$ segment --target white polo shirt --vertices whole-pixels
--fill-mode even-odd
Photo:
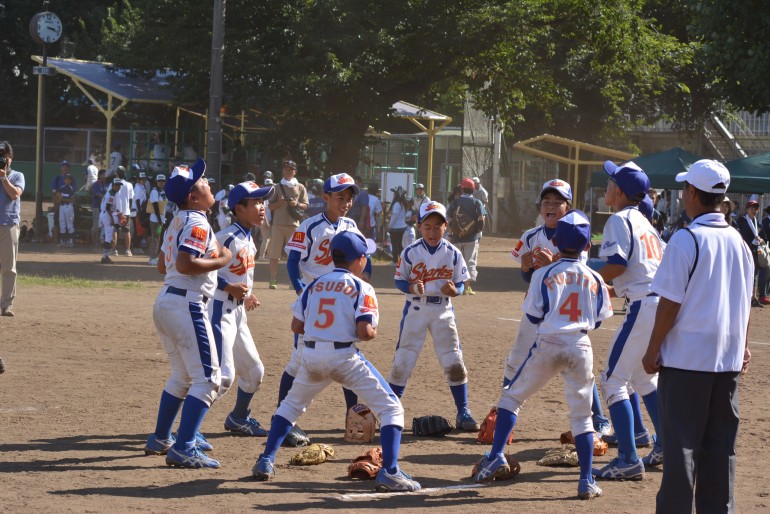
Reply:
[[[738,232],[729,226],[721,213],[707,213],[697,217],[688,228],[676,232],[670,240],[651,287],[660,296],[682,305],[672,328],[665,338],[661,348],[661,362],[663,366],[687,370],[710,372],[736,372],[741,370],[746,339],[753,285],[754,265],[750,251]]]

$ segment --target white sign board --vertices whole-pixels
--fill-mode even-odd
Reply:
[[[394,196],[393,189],[400,187],[406,191],[406,196],[411,199],[414,195],[414,177],[413,173],[390,172],[383,172],[381,176],[381,184],[382,196],[381,201],[391,203]]]

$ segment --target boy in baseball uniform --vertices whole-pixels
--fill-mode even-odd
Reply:
[[[428,330],[431,335],[436,356],[444,372],[457,409],[456,424],[459,429],[470,431],[479,430],[479,424],[474,420],[468,407],[467,388],[467,374],[453,309],[450,298],[462,294],[465,282],[469,279],[466,264],[459,250],[443,238],[447,228],[447,215],[444,205],[434,201],[422,203],[419,209],[418,228],[422,237],[403,250],[399,258],[395,275],[395,286],[406,295],[406,299],[396,351],[388,381],[392,390],[401,398],[424,345]]]
[[[357,392],[381,421],[380,435],[382,444],[383,466],[375,478],[376,490],[387,492],[419,491],[421,485],[400,469],[397,462],[404,419],[402,404],[380,374],[355,346],[357,341],[370,341],[376,337],[378,322],[378,306],[374,288],[360,278],[367,263],[367,254],[374,252],[377,248],[356,229],[349,229],[338,233],[330,240],[329,251],[334,264],[333,270],[313,280],[302,292],[293,305],[294,317],[290,326],[295,333],[304,334],[301,364],[293,386],[275,413],[264,451],[259,457],[252,471],[256,480],[267,481],[275,476],[275,456],[280,445],[298,419],[312,401],[326,386],[335,381]]]
[[[74,225],[75,213],[75,191],[73,185],[73,179],[72,174],[68,173],[64,175],[64,184],[57,190],[60,196],[59,213],[59,221],[60,233],[59,246],[66,246],[71,247],[75,244],[73,240],[75,231]]]
[[[203,176],[206,167],[204,159],[198,159],[191,167],[176,166],[164,188],[168,200],[178,205],[179,210],[164,234],[157,267],[160,273],[165,275],[164,284],[157,297],[153,309],[153,321],[170,361],[172,372],[161,396],[155,431],[149,436],[144,450],[146,454],[166,454],[166,463],[170,466],[190,468],[218,468],[220,463],[203,452],[213,449],[199,432],[202,421],[219,392],[221,376],[217,351],[206,305],[215,294],[217,283],[217,270],[229,264],[233,255],[227,248],[220,247],[206,218],[206,211],[215,203],[208,182]],[[171,429],[181,406],[182,411],[177,436],[171,435]]]
[[[109,256],[115,246],[113,239],[113,235],[117,227],[121,227],[120,220],[120,212],[117,206],[117,195],[123,185],[123,181],[118,177],[113,178],[111,187],[106,192],[102,200],[101,205],[100,222],[104,229],[103,255],[100,262],[103,264],[110,264],[114,263]]]
[[[605,223],[600,256],[606,259],[606,264],[598,271],[606,282],[612,281],[611,293],[618,297],[626,297],[629,302],[627,313],[611,343],[604,369],[601,374],[602,390],[609,408],[618,447],[618,457],[594,473],[599,479],[642,480],[646,466],[660,465],[663,460],[663,451],[658,440],[649,456],[639,459],[636,449],[636,437],[649,437],[636,427],[630,396],[629,385],[643,399],[652,423],[659,435],[659,424],[657,390],[657,374],[648,374],[641,364],[649,341],[660,296],[651,291],[651,284],[662,258],[663,244],[658,233],[639,210],[639,203],[648,195],[649,179],[642,169],[633,162],[617,165],[608,160],[603,166],[609,177],[604,202],[616,212]]]
[[[560,374],[564,380],[571,428],[574,435],[580,468],[578,495],[579,499],[589,499],[601,495],[602,491],[595,483],[591,471],[593,456],[593,443],[594,431],[591,416],[592,391],[594,386],[592,345],[587,333],[613,314],[609,292],[601,276],[580,262],[580,253],[590,245],[590,224],[584,213],[574,209],[559,220],[554,233],[554,241],[560,256],[559,260],[538,269],[533,273],[528,293],[522,308],[528,319],[537,326],[536,340],[512,381],[505,386],[498,404],[497,419],[492,448],[483,458],[478,471],[473,477],[474,482],[491,481],[510,470],[503,450],[510,434],[516,423],[519,410],[528,398],[538,391],[553,377]]]
[[[521,274],[526,283],[531,283],[532,274],[538,269],[558,260],[559,250],[552,241],[558,222],[572,207],[572,190],[568,183],[559,179],[553,179],[544,183],[536,203],[544,223],[525,232],[521,237],[511,253],[512,257],[521,264]],[[537,326],[525,317],[520,322],[516,338],[505,362],[503,386],[508,385],[516,374],[536,339]],[[601,437],[611,433],[609,419],[604,416],[598,390],[594,384],[592,408],[594,429]],[[582,249],[579,259],[582,264],[586,264],[588,260],[588,252]]]
[[[217,288],[208,307],[221,370],[221,384],[218,397],[223,396],[233,384],[236,374],[238,378],[237,396],[233,411],[228,415],[224,423],[225,429],[239,435],[264,437],[268,433],[250,413],[249,405],[253,396],[258,390],[264,375],[264,367],[247,324],[246,312],[254,310],[259,306],[259,302],[252,292],[256,248],[251,236],[251,229],[261,224],[265,217],[264,198],[272,192],[272,187],[260,188],[253,182],[243,182],[234,187],[227,197],[227,207],[235,218],[234,223],[219,231],[215,236],[219,245],[230,250],[232,257],[228,265],[217,271]]]
[[[285,250],[288,256],[287,269],[293,287],[298,295],[302,292],[306,284],[334,269],[330,246],[331,239],[338,233],[357,228],[355,220],[345,217],[360,189],[351,176],[344,172],[330,177],[323,183],[323,198],[326,203],[325,211],[302,221],[286,245]],[[289,362],[286,366],[280,382],[278,403],[280,404],[288,393],[298,372],[302,353],[304,349],[300,334],[295,334],[293,351]],[[358,402],[357,396],[351,391],[343,388],[347,411]],[[362,274],[363,279],[368,281],[371,274],[371,262],[367,257],[367,264]]]

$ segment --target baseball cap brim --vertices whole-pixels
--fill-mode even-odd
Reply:
[[[252,182],[247,182],[245,183],[238,184],[229,192],[228,199],[228,207],[231,211],[235,211],[235,206],[240,203],[245,199],[259,199],[264,198],[271,194],[274,188],[273,186],[255,188],[251,185],[257,185]]]

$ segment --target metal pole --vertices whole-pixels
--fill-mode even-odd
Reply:
[[[35,232],[35,237],[39,240],[43,240],[44,229],[43,206],[43,190],[42,185],[43,177],[44,155],[45,136],[44,132],[45,128],[44,118],[45,82],[45,74],[41,73],[38,77],[37,129],[36,134],[37,159],[36,166],[36,192],[35,196],[36,200],[34,228]],[[42,64],[43,68],[47,67],[47,46],[44,43]]]
[[[221,117],[220,110],[222,105],[223,89],[223,62],[224,44],[226,0],[215,0],[214,3],[210,81],[210,96],[208,112],[207,135],[208,140],[206,157],[207,161],[207,168],[212,176],[221,182],[222,135],[221,126]]]
[[[434,140],[436,132],[435,129],[435,121],[431,119],[429,128],[428,132],[429,140],[429,146],[427,182],[427,193],[428,197],[432,197],[432,186],[433,164]]]
[[[498,192],[498,184],[500,177],[500,164],[502,140],[502,128],[496,120],[493,129],[493,144],[492,167],[493,182],[492,185],[492,214],[491,218],[492,224],[491,231],[496,234],[498,230],[498,215],[499,211],[498,207],[499,203]]]

